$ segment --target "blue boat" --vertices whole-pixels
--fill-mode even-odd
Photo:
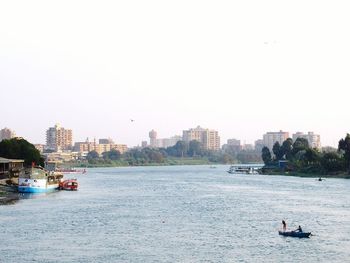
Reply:
[[[32,167],[23,170],[20,174],[19,177],[18,187],[18,191],[22,193],[43,193],[53,191],[59,188],[59,184],[61,179],[62,179],[63,175],[52,172],[47,171],[41,167]]]
[[[279,235],[294,237],[303,238],[309,238],[309,237],[311,234],[311,232],[307,232],[291,231],[278,231],[279,233]]]

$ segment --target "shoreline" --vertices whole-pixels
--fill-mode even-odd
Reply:
[[[0,205],[10,205],[15,203],[19,200],[19,196],[18,192],[14,192],[12,187],[1,184],[0,185]]]

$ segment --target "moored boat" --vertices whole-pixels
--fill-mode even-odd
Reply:
[[[279,235],[294,237],[303,238],[308,238],[311,234],[311,232],[306,232],[290,231],[278,231],[279,233]]]
[[[65,180],[61,182],[60,181],[59,187],[61,190],[65,190],[76,191],[78,188],[78,184],[77,179],[68,179],[66,180]]]
[[[68,169],[62,169],[58,168],[54,171],[57,172],[65,174],[84,174],[86,173],[86,169],[76,169],[72,168]]]
[[[18,191],[22,193],[41,193],[46,192],[53,191],[59,188],[60,179],[64,178],[62,174],[50,172],[39,166],[23,169],[19,176],[18,181]]]
[[[259,174],[263,165],[259,164],[253,164],[249,165],[245,164],[240,164],[242,165],[231,165],[228,171],[227,172],[231,174]]]

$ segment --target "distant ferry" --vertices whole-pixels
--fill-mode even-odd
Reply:
[[[231,174],[259,174],[261,169],[264,165],[262,164],[257,164],[247,165],[243,164],[241,165],[231,165],[228,171],[227,172]]]
[[[76,169],[72,168],[68,169],[62,169],[58,168],[54,170],[56,171],[55,172],[66,174],[84,174],[86,173],[86,169]]]
[[[39,166],[23,169],[19,176],[18,187],[18,191],[22,193],[42,193],[46,192],[53,191],[59,188],[59,184],[63,177],[63,174],[60,173],[50,172]]]

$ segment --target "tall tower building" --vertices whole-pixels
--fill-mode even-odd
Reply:
[[[58,124],[57,123],[54,127],[50,127],[46,132],[46,147],[51,150],[57,151],[62,150],[70,150],[72,146],[72,130],[68,129],[65,129]]]
[[[7,139],[5,140],[7,140],[15,137],[16,135],[14,131],[10,130],[11,129],[4,127],[6,128],[1,129],[0,132],[0,141]]]
[[[151,147],[157,147],[157,132],[152,129],[153,130],[149,132],[150,144]]]
[[[215,150],[215,151],[220,149],[220,138],[218,134],[218,131],[213,130],[205,129],[199,126],[196,127],[188,130],[184,130],[183,133],[183,140],[189,143],[190,141],[195,140],[201,143],[204,148],[210,150]]]

